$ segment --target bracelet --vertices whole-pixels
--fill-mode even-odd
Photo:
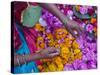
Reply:
[[[17,62],[20,67],[20,62],[17,55]]]
[[[44,57],[44,53],[43,55],[40,51],[39,53],[40,57]]]
[[[64,26],[68,25],[67,24],[67,22],[65,18],[63,21]]]
[[[22,58],[24,62],[25,65],[26,63],[25,55],[23,53],[22,57],[23,56]]]

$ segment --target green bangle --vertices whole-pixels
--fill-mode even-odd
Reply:
[[[65,18],[63,21],[64,26],[68,25],[67,24],[67,22]]]

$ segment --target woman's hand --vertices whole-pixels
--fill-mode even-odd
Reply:
[[[80,36],[83,32],[82,26],[81,28],[79,24],[79,23],[73,20],[71,20],[65,19],[65,23],[64,23],[66,28],[68,31],[68,32],[72,34],[72,36],[76,38]],[[77,33],[75,33],[76,30]]]
[[[39,51],[39,54],[40,58],[51,58],[60,54],[60,50],[56,48],[52,47],[49,47],[43,50]]]

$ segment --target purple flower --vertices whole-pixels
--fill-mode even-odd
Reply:
[[[74,70],[73,66],[71,65],[73,64],[66,64],[64,67],[64,71],[69,70]]]
[[[87,24],[86,29],[86,31],[91,32],[93,31],[93,25],[89,24]]]
[[[87,62],[88,66],[88,69],[96,69],[97,67],[97,62],[92,60],[91,60]]]
[[[78,70],[79,66],[79,64],[83,61],[81,60],[75,60],[72,65],[73,65],[74,69],[77,70]]]
[[[83,29],[86,25],[84,22],[80,24]]]
[[[70,9],[72,9],[69,5],[67,10],[66,8],[65,10],[65,5],[64,7],[58,6],[61,11],[66,14],[67,14],[67,15],[70,19],[74,19],[78,22],[79,22],[81,27],[85,28],[86,33],[81,35],[82,36],[76,39],[78,40],[76,40],[79,44],[80,49],[82,53],[82,60],[76,60],[71,64],[65,64],[64,69],[65,70],[75,70],[88,69],[92,69],[97,67],[97,44],[96,39],[94,42],[93,39],[95,39],[91,36],[89,35],[91,35],[95,36],[92,34],[93,30],[93,25],[91,24],[87,24],[86,26],[86,23],[82,22],[76,18],[73,14],[74,14],[72,10]],[[62,27],[62,22],[56,17],[47,11],[43,9],[43,13],[42,16],[43,20],[45,20],[47,24],[47,28],[46,28],[47,30],[45,31],[49,32],[54,33],[53,30],[58,27]],[[80,13],[84,15],[85,14],[87,14],[89,10],[93,10],[94,9],[90,6],[91,7],[85,6],[81,6],[80,9]],[[45,42],[48,43],[48,39],[45,38]],[[59,43],[64,41],[62,40],[64,39],[58,41]],[[42,36],[45,37],[45,34]]]
[[[85,14],[87,14],[88,10],[89,9],[85,6],[81,6],[83,7],[80,7],[80,13],[84,15]]]
[[[67,13],[68,16],[73,16],[73,11],[72,10],[68,10]]]
[[[79,68],[77,69],[82,70],[88,69],[87,66],[88,65],[84,62],[83,62],[79,64]]]

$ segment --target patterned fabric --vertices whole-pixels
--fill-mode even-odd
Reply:
[[[37,6],[35,6],[29,5],[23,12],[22,16],[22,20],[23,26],[32,27],[37,23],[41,15],[41,7]]]
[[[25,73],[38,72],[38,70],[37,66],[35,62],[31,62],[24,64],[20,66],[14,67],[14,73]],[[20,26],[16,24],[18,32],[20,38],[22,43],[21,47],[17,50],[16,49],[16,54],[30,54],[30,51],[27,45],[26,41],[24,37],[24,35],[20,27],[18,27]]]

